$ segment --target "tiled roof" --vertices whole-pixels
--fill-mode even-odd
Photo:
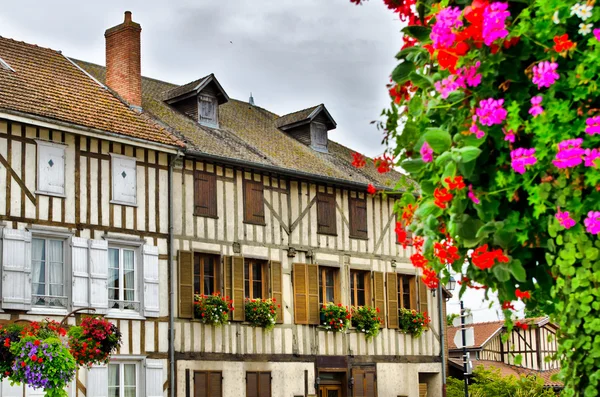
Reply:
[[[279,127],[291,124],[308,119],[309,115],[316,109],[321,105],[317,105],[308,108],[291,113],[284,115],[280,117],[276,120],[276,126]]]
[[[24,113],[105,132],[114,133],[164,144],[182,146],[182,141],[160,126],[146,114],[137,112],[124,103],[109,90],[101,86],[59,52],[53,50],[0,37],[0,56],[14,71],[0,67],[0,110]]]
[[[491,321],[493,322],[474,323],[467,326],[474,328],[475,344],[474,346],[470,347],[470,349],[477,348],[481,348],[490,338],[494,336],[501,331],[504,325],[504,321]],[[453,340],[456,333],[461,327],[448,327],[447,337],[448,349],[458,349]]]
[[[561,387],[563,386],[562,382],[552,379],[552,376],[560,372],[560,368],[557,368],[544,371],[538,371],[495,361],[485,360],[472,360],[473,370],[479,366],[483,366],[486,369],[498,369],[503,377],[512,376],[518,377],[534,375],[540,378],[544,381],[544,385],[550,387]],[[458,368],[462,368],[462,359],[450,359],[448,360]]]
[[[142,77],[142,108],[154,117],[171,131],[180,135],[188,145],[188,149],[203,154],[278,168],[306,173],[312,175],[363,184],[372,183],[381,187],[393,187],[401,175],[394,171],[380,175],[370,160],[364,168],[358,169],[352,166],[352,150],[331,140],[328,145],[329,153],[320,153],[310,148],[278,129],[275,123],[279,116],[265,109],[239,100],[231,99],[219,107],[219,128],[211,128],[203,126],[164,102],[164,93],[178,86],[154,79]],[[74,61],[100,81],[104,81],[105,67],[81,61]]]
[[[170,89],[164,93],[164,100],[167,100],[175,98],[188,93],[192,91],[206,80],[211,75],[207,75],[199,79],[183,85]]]

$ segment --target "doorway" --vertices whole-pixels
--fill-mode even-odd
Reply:
[[[319,397],[342,397],[342,389],[340,385],[322,385],[324,386],[320,386],[319,393]]]

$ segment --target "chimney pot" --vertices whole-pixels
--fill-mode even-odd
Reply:
[[[130,22],[132,22],[132,12],[130,11],[125,11],[124,15],[125,15],[124,23]]]

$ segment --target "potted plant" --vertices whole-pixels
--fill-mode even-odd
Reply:
[[[94,364],[104,364],[108,362],[111,354],[115,351],[121,342],[121,334],[116,325],[103,318],[95,316],[85,316],[80,325],[71,327],[68,332],[70,350],[77,363],[82,366],[89,367]]]
[[[352,325],[356,328],[357,332],[361,332],[365,334],[367,341],[378,335],[382,324],[382,320],[379,313],[379,309],[367,306],[362,306],[360,307],[352,307],[351,315],[352,319]]]
[[[328,303],[323,305],[320,312],[321,322],[321,327],[329,331],[340,332],[345,332],[348,328],[350,323],[351,315],[349,311],[347,306],[343,306],[340,304]]]
[[[274,328],[277,316],[276,307],[276,300],[271,298],[267,299],[247,299],[245,306],[245,317],[252,327],[261,327],[268,331]]]
[[[422,335],[423,331],[427,329],[429,324],[430,320],[426,312],[420,312],[414,309],[410,310],[410,309],[401,308],[399,312],[399,330],[404,333],[410,334],[414,337],[419,337]]]
[[[195,317],[205,324],[215,325],[218,326],[224,324],[228,321],[228,315],[233,310],[232,301],[227,298],[229,297],[222,297],[218,292],[211,295],[195,295],[194,300],[194,309]]]

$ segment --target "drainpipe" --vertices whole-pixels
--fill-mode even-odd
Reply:
[[[173,247],[174,243],[173,228],[173,168],[175,163],[182,155],[182,153],[178,151],[175,157],[173,157],[169,165],[168,174],[168,259],[168,267],[170,283],[169,294],[169,369],[170,389],[169,393],[170,397],[175,397],[175,374],[175,353],[174,338],[175,334],[174,325],[175,299],[174,293],[175,285],[173,265]]]
[[[446,368],[445,345],[445,336],[444,332],[445,324],[446,319],[443,318],[443,312],[442,308],[443,302],[442,292],[443,294],[441,283],[438,286],[437,291],[438,309],[440,329],[439,333],[440,337],[440,355],[442,363],[442,372],[441,370],[442,378],[442,397],[446,397]]]

